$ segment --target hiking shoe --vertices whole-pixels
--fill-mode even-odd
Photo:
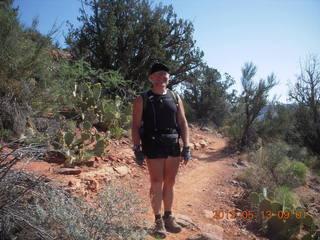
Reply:
[[[178,223],[176,222],[174,217],[170,215],[170,216],[164,219],[164,221],[165,227],[167,231],[173,233],[177,233],[181,232],[182,229],[180,225],[176,224]]]
[[[155,226],[153,230],[153,234],[155,237],[164,238],[168,235],[167,234],[166,230],[164,226],[164,222],[163,222],[162,218],[155,220]]]

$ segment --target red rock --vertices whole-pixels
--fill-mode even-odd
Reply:
[[[193,149],[195,150],[199,150],[201,147],[199,143],[193,143]]]
[[[81,173],[81,169],[67,168],[60,168],[58,169],[57,170],[56,168],[55,173],[67,175],[79,175]]]
[[[199,143],[202,148],[204,148],[209,144],[205,141],[203,140],[202,139]]]
[[[66,159],[65,153],[64,155],[62,152],[56,151],[49,151],[47,154],[46,158],[44,160],[49,163],[54,163],[61,164],[65,163]]]
[[[94,165],[95,161],[93,160],[88,160],[90,161],[86,161],[85,164],[87,167],[94,167]]]
[[[99,187],[99,185],[98,181],[97,181],[93,179],[86,179],[85,181],[86,189],[91,191],[93,192],[97,192]]]

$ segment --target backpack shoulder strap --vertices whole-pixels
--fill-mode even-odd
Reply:
[[[149,91],[146,91],[140,94],[142,96],[143,102],[143,111],[145,110],[147,105],[147,101],[151,98],[152,98],[151,90],[147,90]],[[179,106],[178,100],[178,96],[177,93],[169,89],[168,90],[169,92],[173,98],[177,106]]]
[[[179,105],[178,98],[178,96],[176,92],[169,89],[168,90],[169,92],[172,96],[177,106]]]
[[[146,91],[140,94],[143,100],[143,111],[145,111],[147,105],[147,101],[148,101],[151,95],[151,91],[149,90],[147,91]]]

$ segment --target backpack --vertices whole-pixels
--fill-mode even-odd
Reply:
[[[146,108],[146,107],[149,95],[148,97],[148,91],[146,91],[141,94],[141,95],[143,99],[143,112]],[[178,97],[177,93],[176,93],[173,91],[169,89],[166,90],[170,93],[174,100],[176,105],[177,105],[177,107],[179,106],[178,101]]]
[[[146,91],[141,94],[141,95],[143,99],[143,112],[145,111],[147,104],[148,98],[151,96],[148,96],[148,91]],[[179,106],[178,99],[178,94],[173,91],[169,89],[166,90],[170,93],[174,100],[177,107]],[[139,130],[140,137],[142,137],[143,139],[144,133],[144,128],[142,125]],[[180,130],[178,127],[177,131],[178,131],[177,135],[178,139],[180,135]]]

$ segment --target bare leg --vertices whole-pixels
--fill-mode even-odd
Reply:
[[[147,164],[149,172],[151,185],[150,188],[150,197],[152,208],[155,216],[161,214],[162,194],[163,177],[164,169],[164,163],[165,159],[161,158],[157,158],[159,159],[147,159]]]
[[[174,193],[174,188],[175,180],[178,170],[180,162],[180,157],[168,157],[168,158],[164,160],[164,174],[163,172],[164,178],[163,192],[164,210],[167,211],[171,211],[173,203]]]

